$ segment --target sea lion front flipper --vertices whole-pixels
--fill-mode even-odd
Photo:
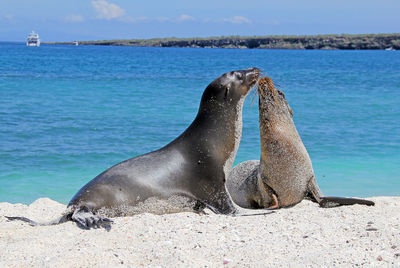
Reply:
[[[85,207],[81,207],[76,209],[73,213],[71,217],[71,220],[75,222],[78,226],[79,227],[83,229],[100,228],[100,227],[104,228],[108,231],[112,230],[111,229],[111,223],[113,223],[113,221],[105,217],[96,214],[92,212],[89,208]]]
[[[338,197],[321,197],[321,201],[319,203],[320,206],[324,208],[328,208],[340,206],[349,205],[353,205],[357,204],[370,206],[374,206],[376,204],[372,201],[363,199],[352,198]]]

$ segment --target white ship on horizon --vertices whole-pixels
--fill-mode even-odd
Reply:
[[[29,34],[29,35],[27,39],[27,41],[26,45],[29,46],[38,46],[36,47],[40,46],[40,42],[39,35],[33,31]]]

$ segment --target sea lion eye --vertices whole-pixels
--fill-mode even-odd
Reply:
[[[286,100],[285,95],[281,90],[277,90],[278,94],[282,97],[284,97],[282,98]]]

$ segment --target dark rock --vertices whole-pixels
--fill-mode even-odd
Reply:
[[[368,34],[366,35],[327,35],[305,36],[271,36],[249,37],[242,37],[238,36],[226,37],[196,38],[180,38],[145,39],[121,40],[87,41],[79,41],[79,45],[101,45],[155,47],[183,47],[206,48],[238,48],[261,49],[346,49],[350,50],[379,49],[384,49],[392,47],[394,49],[400,49],[400,34]],[[50,43],[53,44],[69,44],[67,43]]]

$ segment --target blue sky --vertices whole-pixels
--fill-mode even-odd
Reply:
[[[0,0],[0,41],[24,41],[32,29],[40,34],[42,41],[61,41],[117,39],[167,37],[200,37],[230,35],[275,35],[288,34],[293,35],[308,34],[357,33],[389,33],[400,32],[400,0],[394,0],[289,0],[203,0],[199,1],[181,0],[70,0],[66,1],[48,0]]]

